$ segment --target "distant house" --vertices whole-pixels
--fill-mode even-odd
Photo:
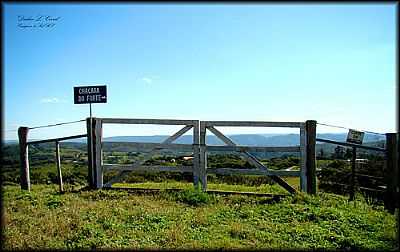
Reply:
[[[355,162],[360,164],[364,164],[368,163],[368,159],[355,159]],[[347,159],[347,162],[351,162],[352,160],[351,159]]]
[[[193,157],[189,156],[188,157],[184,156],[180,156],[180,157],[175,158],[177,159],[173,158],[169,161],[172,163],[176,163],[177,160],[181,160],[185,161],[193,159]]]

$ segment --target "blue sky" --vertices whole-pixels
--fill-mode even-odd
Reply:
[[[300,121],[311,119],[319,122],[379,132],[395,132],[396,125],[396,4],[321,4],[317,5],[237,4],[115,4],[4,4],[4,61],[3,106],[4,110],[3,135],[6,139],[16,139],[17,133],[13,130],[23,125],[29,127],[85,119],[89,113],[89,105],[73,105],[73,86],[105,84],[108,90],[108,104],[93,104],[94,116],[103,117],[217,120]],[[30,138],[44,138],[85,133],[85,124],[80,123],[61,127],[31,130]],[[155,134],[168,133],[174,129],[151,127],[126,128],[119,127],[107,127],[104,135]],[[18,17],[37,17],[39,14],[59,18],[51,28],[20,28]],[[318,127],[320,131],[333,132],[337,129]],[[248,133],[253,131],[239,129],[233,133]]]

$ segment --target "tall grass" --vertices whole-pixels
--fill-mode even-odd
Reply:
[[[58,194],[56,185],[33,185],[31,192],[22,191],[18,186],[5,186],[3,192],[5,229],[3,233],[5,238],[3,248],[8,249],[41,249],[45,248],[62,249],[120,248],[147,249],[163,248],[176,249],[228,248],[253,249],[261,248],[272,249],[290,248],[301,249],[351,249],[389,250],[396,248],[396,218],[379,206],[371,206],[360,200],[349,202],[346,197],[330,194],[320,193],[315,196],[300,194],[286,197],[278,201],[271,198],[239,195],[226,196],[207,194],[191,189],[180,192],[171,192],[163,191],[151,194],[137,194],[125,191],[107,190],[86,191],[78,190],[67,184],[65,194]]]

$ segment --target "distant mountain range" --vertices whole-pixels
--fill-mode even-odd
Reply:
[[[233,141],[239,145],[258,146],[295,146],[300,144],[299,134],[284,134],[280,135],[272,134],[238,134],[236,135],[228,135]],[[122,136],[108,137],[103,139],[104,142],[152,142],[157,143],[161,142],[169,136],[163,135],[157,135],[155,136]],[[347,133],[324,133],[322,134],[317,134],[317,137],[326,139],[345,142],[347,137]],[[223,145],[223,142],[214,135],[207,135],[206,138],[206,143],[210,145]],[[192,135],[184,135],[177,139],[174,143],[187,144],[192,144]],[[374,142],[386,139],[384,136],[376,135],[366,135],[363,142]]]
[[[280,135],[274,134],[237,134],[233,135],[226,135],[239,145],[258,146],[295,146],[300,144],[299,134],[284,134]],[[102,140],[105,142],[149,142],[158,143],[168,138],[168,135],[156,135],[154,136],[121,136],[107,137]],[[324,133],[322,134],[317,134],[317,137],[326,139],[345,142],[347,137],[347,133]],[[224,145],[220,139],[213,135],[207,135],[206,138],[206,143],[209,145]],[[177,139],[174,143],[185,144],[192,144],[193,135],[184,135]],[[363,142],[374,142],[386,139],[384,136],[376,135],[366,135]]]
[[[299,139],[299,134],[236,134],[232,135],[226,135],[239,145],[258,146],[295,146],[300,144]],[[155,135],[153,136],[119,136],[107,137],[102,140],[105,142],[146,142],[159,143],[168,138],[168,135]],[[346,142],[347,133],[323,133],[317,134],[317,138],[322,138],[331,140]],[[385,136],[379,135],[365,134],[363,143],[385,140]],[[223,142],[213,135],[208,135],[205,142],[209,145],[223,145]],[[177,139],[174,143],[185,144],[191,144],[193,139],[192,135],[184,135]],[[80,138],[66,141],[64,142],[69,142],[86,143],[86,138]],[[3,142],[8,144],[19,143],[16,140],[11,140]]]

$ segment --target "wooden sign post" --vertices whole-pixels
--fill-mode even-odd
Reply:
[[[84,86],[74,87],[74,104],[89,104],[90,110],[90,118],[92,118],[92,109],[91,104],[94,103],[106,103],[107,101],[107,90],[106,85],[101,85],[103,86]]]
[[[89,186],[93,188],[96,186],[95,180],[95,176],[96,172],[94,171],[94,167],[96,167],[95,162],[95,150],[96,146],[94,143],[95,139],[94,135],[92,114],[92,110],[91,103],[107,103],[107,89],[105,84],[100,86],[84,86],[74,87],[74,104],[89,104],[90,112],[90,116],[87,122],[88,156],[88,178]]]
[[[350,196],[350,200],[354,200],[355,198],[356,184],[356,175],[355,177],[356,169],[356,160],[357,152],[356,147],[352,147],[352,153],[351,172],[351,181]],[[361,145],[363,141],[364,136],[364,132],[358,131],[351,129],[349,129],[346,142],[350,143],[359,144]]]

